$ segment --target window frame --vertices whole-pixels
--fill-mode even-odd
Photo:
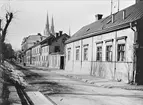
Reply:
[[[84,46],[83,51],[83,59],[84,61],[88,61],[88,46]]]
[[[68,50],[67,54],[68,56],[67,55],[67,60],[70,61],[71,57],[71,50]]]
[[[80,47],[78,47],[80,46],[76,47],[75,56],[75,60],[78,61],[80,60]]]
[[[126,44],[124,43],[118,43],[117,46],[117,62],[124,62],[126,59]],[[120,49],[118,48],[121,47]],[[123,47],[123,45],[124,45],[124,46]]]
[[[113,46],[111,45],[106,45],[106,61],[110,62],[113,61]],[[110,47],[109,51],[108,48],[108,47]],[[111,55],[110,56],[110,54],[111,54]]]
[[[102,56],[103,54],[102,54],[102,45],[99,46],[98,45],[96,50],[96,61],[102,61]],[[101,50],[98,50],[98,48],[101,48]],[[101,57],[100,57],[100,54],[101,54]],[[99,55],[99,57],[98,56]],[[99,59],[98,59],[99,58]]]

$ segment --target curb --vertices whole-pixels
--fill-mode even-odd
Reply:
[[[128,90],[134,90],[143,91],[143,87],[140,87],[133,85],[134,87],[120,86],[108,85],[95,83],[94,81],[86,79],[76,76],[69,75],[65,74],[67,75],[63,75],[69,78],[72,78],[86,83],[91,84],[98,87],[109,88],[116,88]]]

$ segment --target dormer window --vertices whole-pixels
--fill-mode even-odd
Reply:
[[[90,30],[90,29],[89,27],[86,31],[86,32]]]
[[[112,19],[108,20],[106,24],[108,24],[112,21],[110,20]]]

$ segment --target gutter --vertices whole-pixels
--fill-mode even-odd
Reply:
[[[103,34],[109,33],[112,32],[123,29],[128,28],[130,27],[130,23],[132,22],[130,22],[116,26],[114,26],[104,29],[105,30],[101,30],[87,34],[83,36],[79,37],[75,39],[71,39],[70,41],[70,38],[68,42],[68,40],[64,43],[66,44],[77,41],[83,39],[88,38],[93,36],[97,36]],[[113,28],[114,28],[114,29],[113,30]]]
[[[92,48],[91,46],[92,50],[91,48],[92,51],[91,54],[92,52],[91,57],[91,70],[90,75],[92,75],[93,71],[93,36],[92,38]]]

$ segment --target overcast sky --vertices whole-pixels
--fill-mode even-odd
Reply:
[[[25,37],[39,33],[43,33],[45,27],[47,15],[47,11],[49,16],[49,21],[51,24],[51,19],[52,15],[54,19],[55,30],[56,32],[61,30],[65,33],[69,34],[69,26],[71,30],[71,35],[72,35],[82,27],[86,25],[95,21],[95,15],[99,13],[104,15],[102,16],[105,17],[111,14],[111,0],[50,0],[11,0],[9,3],[9,0],[0,0],[0,4],[1,10],[0,12],[1,16],[0,15],[1,19],[4,15],[5,8],[8,8],[10,4],[10,10],[16,12],[15,15],[14,19],[11,24],[8,30],[8,34],[5,41],[11,43],[14,49],[20,49],[22,40]],[[135,0],[120,0],[120,9],[127,7],[135,3]]]

